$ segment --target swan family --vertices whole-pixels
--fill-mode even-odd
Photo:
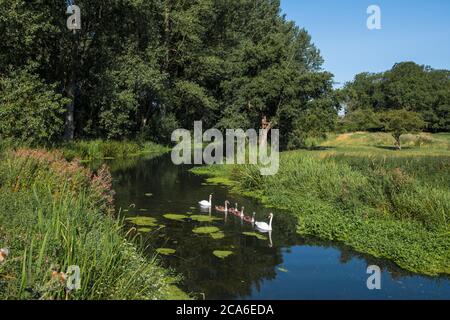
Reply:
[[[215,206],[216,211],[228,214],[229,213],[234,215],[240,218],[244,221],[253,225],[261,232],[267,232],[272,231],[273,212],[268,217],[270,223],[264,222],[260,222],[255,220],[256,215],[255,211],[251,217],[244,214],[244,207],[241,207],[241,210],[238,209],[238,205],[236,202],[234,207],[229,207],[230,203],[227,199],[223,206]],[[199,202],[199,205],[204,208],[212,208],[212,193],[209,197],[209,201],[207,200],[203,200]]]

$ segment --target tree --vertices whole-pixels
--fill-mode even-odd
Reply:
[[[67,101],[62,95],[55,92],[56,86],[45,84],[37,75],[33,74],[28,70],[19,70],[10,73],[7,77],[0,77],[0,139],[11,138],[34,145],[39,144],[47,144],[58,141],[61,137],[63,131],[64,117],[64,106]]]
[[[405,110],[404,108],[400,110],[395,110],[387,112],[381,116],[381,119],[384,124],[385,131],[391,133],[395,140],[397,149],[401,150],[401,141],[400,139],[403,134],[410,133],[415,133],[421,130],[426,124],[418,113]]]
[[[380,122],[379,115],[375,113],[372,109],[357,109],[351,112],[347,113],[340,123],[341,128],[345,131],[351,132],[358,131],[379,131],[383,129],[383,125]]]
[[[367,111],[371,109],[374,113],[403,109],[419,113],[427,123],[426,129],[432,132],[444,131],[448,131],[448,121],[449,117],[448,98],[450,94],[450,70],[435,70],[430,67],[418,65],[413,62],[402,62],[394,65],[391,70],[377,74],[363,73],[356,75],[354,81],[347,83],[343,89],[337,92],[341,102],[345,104],[349,113],[359,110]]]
[[[332,87],[332,75],[320,69],[323,61],[306,30],[300,29],[282,15],[279,0],[189,0],[185,1],[165,0],[138,1],[134,0],[112,0],[108,1],[76,0],[82,15],[82,28],[75,37],[67,28],[64,1],[56,0],[27,2],[22,0],[1,0],[0,13],[0,42],[5,50],[0,50],[0,77],[7,77],[10,71],[33,67],[33,73],[45,84],[54,84],[54,93],[71,98],[72,104],[67,104],[65,130],[69,138],[98,138],[115,139],[143,137],[166,143],[169,130],[177,125],[191,130],[195,120],[202,120],[205,127],[236,128],[259,128],[264,117],[271,123],[270,128],[280,128],[283,147],[300,146],[304,136],[322,134],[331,128],[337,113],[337,106]]]

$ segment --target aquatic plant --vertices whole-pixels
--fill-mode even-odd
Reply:
[[[172,214],[168,213],[168,214],[163,215],[163,217],[170,220],[181,221],[189,217],[185,216],[187,215],[176,214]]]
[[[220,229],[216,227],[199,227],[192,230],[192,231],[197,234],[211,234],[216,233],[220,231]]]
[[[167,248],[159,248],[155,250],[157,251],[156,252],[163,255],[167,255],[166,256],[174,254],[176,251],[175,249]]]
[[[143,216],[138,216],[134,217],[129,217],[125,219],[127,221],[138,226],[153,227],[157,226],[157,219],[153,217]]]
[[[265,236],[261,234],[254,232],[243,232],[242,234],[246,235],[247,236],[254,237],[260,240],[267,240],[269,239]]]
[[[210,222],[222,220],[223,219],[215,217],[204,215],[193,215],[189,217],[194,221],[201,222]]]
[[[220,231],[221,232],[210,233],[210,236],[215,240],[219,240],[224,238],[225,236],[225,234],[224,233]]]
[[[215,250],[214,252],[213,250],[213,255],[221,259],[224,259],[228,257],[234,253],[231,251],[227,251]]]

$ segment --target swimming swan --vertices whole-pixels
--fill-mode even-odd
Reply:
[[[212,193],[209,197],[209,201],[205,200],[200,201],[199,204],[200,206],[205,207],[211,207],[212,203]]]
[[[273,213],[270,213],[269,218],[269,224],[268,224],[265,222],[255,222],[256,228],[260,230],[261,231],[272,231],[272,227]]]

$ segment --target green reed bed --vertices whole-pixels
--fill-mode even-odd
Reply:
[[[84,160],[104,159],[113,158],[125,158],[139,156],[152,153],[164,153],[168,151],[168,148],[151,142],[123,141],[87,140],[89,141],[78,141],[65,144],[58,149],[62,151],[66,158],[71,159],[78,157]]]
[[[0,264],[0,299],[157,299],[188,298],[174,285],[176,278],[160,266],[155,259],[148,260],[136,246],[125,238],[122,222],[113,217],[111,179],[107,168],[103,167],[95,174],[79,165],[77,161],[67,162],[61,153],[22,149],[7,154],[0,163],[0,247],[9,248],[10,253],[4,263]],[[68,290],[64,279],[69,266],[79,266],[81,286],[78,290]]]
[[[297,151],[282,153],[279,173],[274,176],[263,177],[256,166],[222,166],[202,167],[193,171],[202,174],[207,174],[234,181],[232,184],[237,191],[259,198],[265,204],[290,211],[298,216],[298,230],[300,234],[317,236],[325,239],[341,241],[359,251],[378,257],[390,259],[402,267],[410,271],[433,275],[450,273],[450,156],[404,156],[394,151],[388,156],[374,152],[350,153],[334,150],[325,152]]]

